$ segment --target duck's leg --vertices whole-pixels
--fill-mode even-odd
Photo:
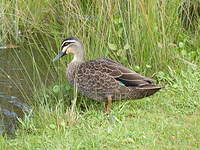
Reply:
[[[105,106],[106,111],[105,109],[105,111],[108,113],[112,112],[111,111],[112,99],[112,97],[110,96],[108,96],[107,99]]]
[[[106,105],[105,110],[106,108],[106,114],[107,112],[108,116],[109,123],[113,125],[115,122],[116,121],[120,122],[112,113],[111,115],[111,110],[112,100],[112,96],[108,96],[107,98]]]

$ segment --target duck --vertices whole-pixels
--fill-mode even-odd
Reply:
[[[53,62],[57,61],[64,56],[70,54],[74,55],[72,60],[67,66],[66,73],[69,84],[77,88],[78,91],[87,97],[94,100],[101,102],[105,102],[105,111],[109,113],[111,112],[111,106],[114,101],[126,100],[130,100],[141,99],[152,95],[161,89],[162,87],[154,84],[155,80],[141,75],[117,62],[112,60],[108,58],[98,58],[88,61],[85,60],[86,53],[82,41],[75,37],[70,37],[65,39],[64,39],[61,45],[61,50],[54,59]]]

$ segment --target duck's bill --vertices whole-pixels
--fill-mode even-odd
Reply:
[[[65,53],[61,51],[62,52],[59,52],[57,56],[53,59],[53,63],[54,62],[58,60],[66,54],[67,53]]]

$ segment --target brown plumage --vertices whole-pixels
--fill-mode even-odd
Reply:
[[[161,89],[161,87],[153,84],[154,80],[145,77],[125,67],[118,63],[106,58],[99,58],[89,61],[85,62],[84,57],[85,51],[84,53],[83,45],[81,41],[75,38],[69,38],[64,40],[62,44],[62,50],[57,56],[54,60],[58,60],[58,59],[66,54],[70,53],[74,53],[74,58],[70,64],[68,64],[67,71],[67,77],[71,85],[76,85],[79,91],[84,95],[92,99],[99,101],[104,101],[108,103],[106,110],[110,111],[111,102],[124,99],[129,100],[138,99],[146,97],[151,95]]]

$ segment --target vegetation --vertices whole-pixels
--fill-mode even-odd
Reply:
[[[108,1],[90,0],[62,1],[39,0],[31,1],[8,1],[6,0],[1,2],[0,16],[2,21],[0,32],[1,40],[2,44],[14,44],[20,47],[12,51],[19,57],[13,59],[20,60],[20,55],[25,55],[31,64],[26,64],[19,60],[21,66],[26,70],[23,73],[27,80],[28,86],[34,89],[33,96],[26,92],[26,87],[18,87],[27,103],[32,106],[33,110],[31,113],[26,115],[24,119],[19,119],[19,129],[17,130],[15,139],[9,139],[5,137],[0,137],[0,149],[7,149],[125,149],[198,149],[200,146],[200,117],[199,119],[200,111],[200,83],[200,71],[199,67],[200,63],[200,25],[196,24],[195,30],[186,30],[182,25],[182,21],[179,14],[180,6],[183,4],[181,0],[168,1],[150,0],[147,1],[141,0],[120,1],[122,0]],[[113,108],[112,115],[108,116],[103,112],[103,104],[90,100],[79,94],[70,87],[66,81],[65,72],[65,64],[72,60],[70,55],[66,59],[54,64],[51,61],[59,50],[60,46],[61,40],[70,36],[75,36],[79,38],[84,42],[88,60],[98,57],[108,57],[119,62],[128,67],[144,75],[155,78],[159,84],[164,85],[165,88],[153,96],[142,100],[134,101],[123,101],[114,103]],[[19,54],[19,49],[24,52]],[[30,67],[32,72],[27,71]]]

